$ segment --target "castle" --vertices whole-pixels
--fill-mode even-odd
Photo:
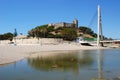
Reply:
[[[48,26],[54,26],[55,30],[56,29],[60,27],[66,27],[70,28],[68,27],[73,28],[78,28],[78,21],[79,20],[75,19],[74,18],[73,23],[68,23],[64,22],[54,23],[48,24]]]

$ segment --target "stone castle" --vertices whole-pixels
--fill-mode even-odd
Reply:
[[[61,27],[66,27],[70,28],[68,27],[73,28],[78,28],[78,21],[79,20],[75,19],[74,18],[73,23],[68,23],[64,22],[54,23],[48,24],[48,26],[54,26],[55,29]]]

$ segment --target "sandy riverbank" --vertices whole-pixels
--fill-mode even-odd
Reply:
[[[64,43],[66,44],[62,44],[52,45],[54,44],[48,45],[38,45],[34,44],[30,45],[27,44],[26,46],[25,44],[23,45],[24,44],[15,46],[13,45],[0,45],[0,65],[10,63],[15,62],[27,57],[28,56],[30,56],[28,55],[34,52],[41,52],[41,54],[44,50],[44,52],[47,51],[47,52],[51,51],[55,51],[68,50],[68,51],[71,50],[86,50],[101,49],[107,49],[109,48],[101,47],[100,48],[93,46],[82,46],[78,44],[72,44]]]

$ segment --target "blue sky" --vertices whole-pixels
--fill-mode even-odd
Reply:
[[[97,15],[96,13],[97,11],[98,0],[0,0],[0,34],[6,33],[7,32],[11,32],[13,33],[15,28],[16,28],[18,33],[22,33],[25,35],[27,35],[28,30],[29,30],[37,26],[50,23],[63,22],[72,22],[75,18],[79,20],[79,26],[87,26],[90,24],[92,25],[88,26],[93,29],[94,32],[97,32]],[[102,11],[102,19],[103,33],[106,37],[119,38],[120,40],[120,8],[120,0],[99,0],[100,3]],[[93,20],[92,19],[95,14],[96,15]],[[92,21],[92,23],[90,22]]]

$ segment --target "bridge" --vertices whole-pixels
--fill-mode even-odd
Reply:
[[[120,40],[104,40],[99,42],[107,43],[111,43],[120,44]]]

